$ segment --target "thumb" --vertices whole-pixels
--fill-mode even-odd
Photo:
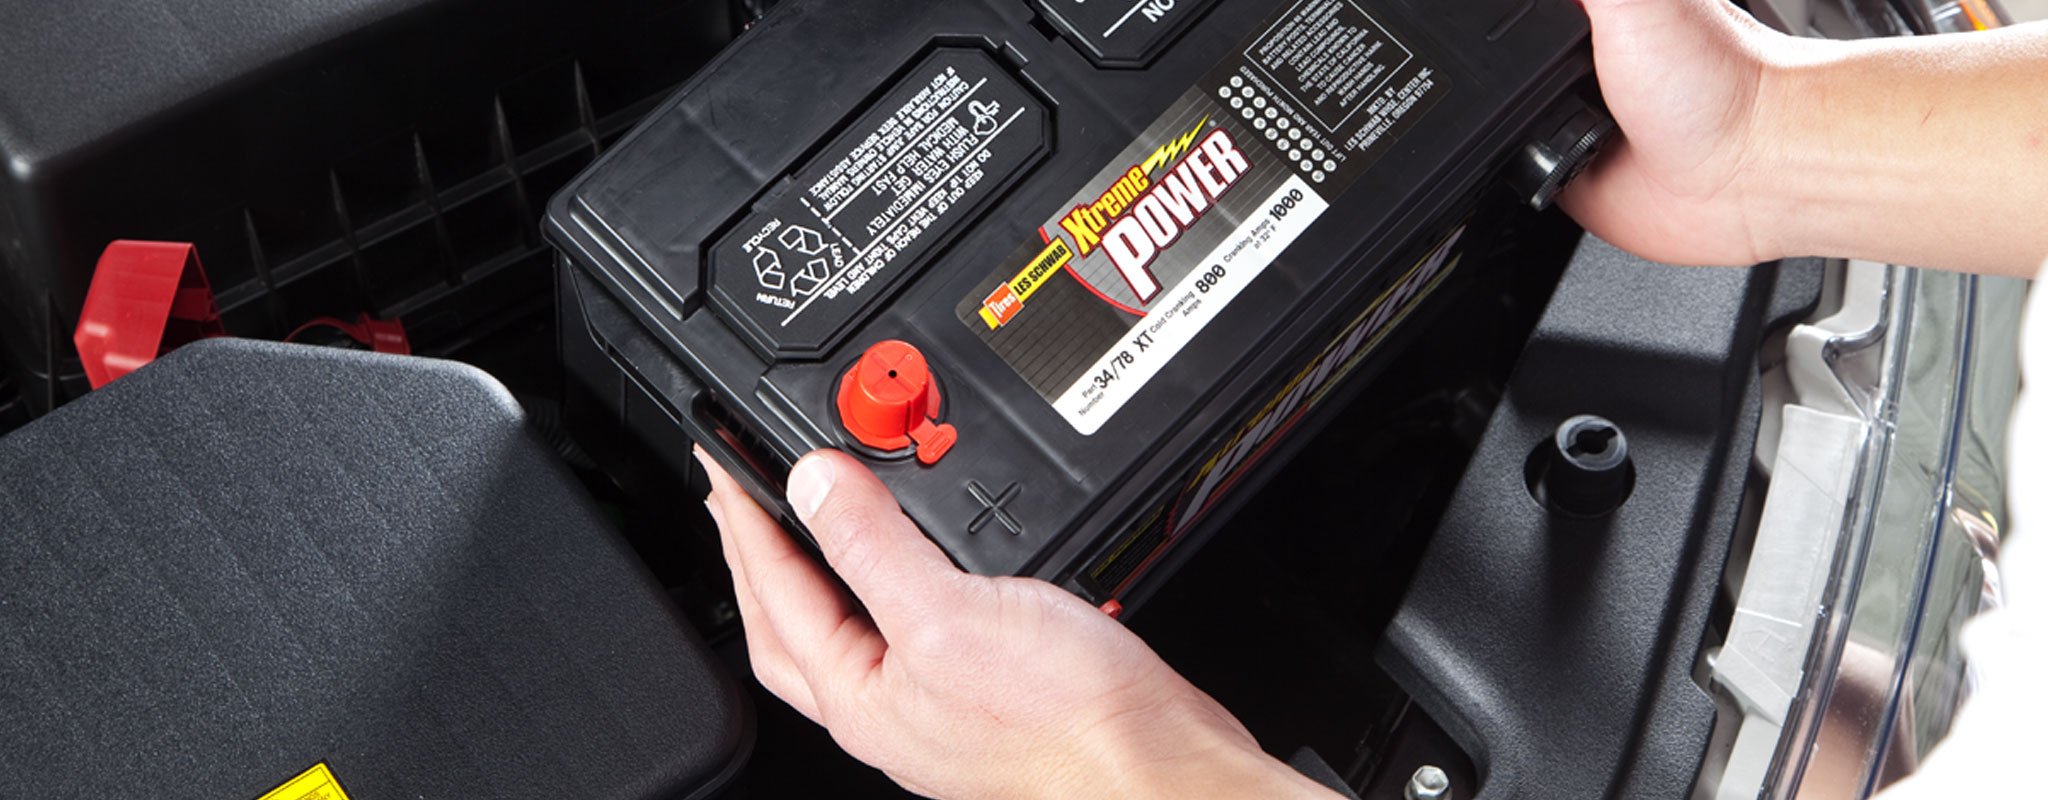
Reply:
[[[787,496],[794,511],[810,532],[831,567],[862,602],[887,640],[901,641],[900,635],[937,611],[954,606],[955,594],[961,590],[963,573],[902,512],[888,489],[861,463],[838,451],[822,450],[806,456],[791,470]]]

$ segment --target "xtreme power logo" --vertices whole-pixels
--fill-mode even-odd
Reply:
[[[1206,116],[1186,133],[1168,140],[1145,159],[1126,169],[1091,201],[1078,204],[1060,220],[1057,237],[1040,228],[1047,245],[1012,278],[1000,285],[983,300],[979,315],[992,331],[1008,323],[1043,284],[1076,260],[1103,253],[1125,285],[1115,294],[1128,294],[1141,306],[1151,302],[1163,289],[1150,268],[1154,262],[1205,216],[1251,169],[1251,162],[1224,127],[1212,127]],[[1107,302],[1138,312],[1119,302],[1076,270],[1072,275]]]

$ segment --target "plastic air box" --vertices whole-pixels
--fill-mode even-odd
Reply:
[[[544,311],[552,289],[551,254],[538,233],[545,200],[730,39],[737,27],[724,0],[497,0],[0,0],[0,258],[0,345],[21,403],[39,415],[87,390],[70,338],[98,255],[115,238],[197,243],[233,335],[277,339],[317,316],[353,319],[361,312],[403,320],[420,352],[447,356]]]
[[[569,288],[608,359],[772,505],[792,459],[814,448],[839,447],[866,457],[915,521],[967,570],[1044,577],[1112,609],[1132,603],[1290,442],[1312,430],[1322,404],[1370,374],[1409,318],[1456,284],[1462,248],[1484,237],[1494,187],[1531,141],[1583,157],[1599,114],[1581,94],[1591,69],[1583,14],[1569,1],[1193,0],[1136,3],[801,0],[780,6],[550,204],[547,231],[572,266]]]
[[[589,497],[534,434],[511,395],[477,370],[446,362],[240,340],[215,340],[188,346],[0,440],[0,708],[0,793],[9,797],[382,798],[592,798],[662,800],[708,796],[735,772],[752,739],[748,701]]]

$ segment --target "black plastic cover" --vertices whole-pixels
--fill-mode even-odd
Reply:
[[[1671,267],[1646,262],[1589,237],[1563,278],[1417,571],[1378,656],[1382,664],[1479,765],[1479,799],[1687,797],[1714,726],[1715,703],[1693,678],[1748,483],[1761,406],[1759,355],[1766,336],[1810,310],[1820,298],[1820,264],[1809,260],[1766,264],[1746,270]],[[1533,450],[1548,445],[1562,421],[1596,413],[1626,432],[1634,489],[1611,515],[1574,516],[1552,512],[1532,496],[1524,468]]]
[[[712,254],[710,294],[767,355],[817,356],[840,341],[883,295],[910,274],[899,265],[913,264],[948,242],[947,235],[921,235],[926,229],[947,230],[981,212],[1049,149],[1047,108],[986,52],[950,48],[932,54],[807,165],[785,179],[795,184],[821,186],[822,192],[781,194],[760,204],[725,237]],[[921,139],[945,142],[932,149],[966,147],[985,135],[978,151],[987,156],[934,171],[915,155]],[[873,183],[919,185],[927,172],[938,172],[933,189],[911,208],[929,213],[906,215],[899,195],[860,191]],[[957,126],[937,127],[924,124],[947,106],[965,106],[964,121]],[[847,281],[880,282],[874,290],[839,292],[831,281],[843,272]],[[817,215],[808,222],[784,223],[799,218],[815,200]],[[775,293],[776,305],[756,302],[763,293]],[[671,284],[686,294],[686,272]]]
[[[0,793],[10,797],[256,797],[323,761],[352,797],[667,798],[703,796],[722,782],[751,739],[746,701],[569,475],[530,434],[512,397],[480,372],[450,363],[237,341],[195,344],[0,440],[0,709]]]
[[[1084,0],[1038,0],[1038,5],[1057,26],[1093,60],[1105,66],[1139,67],[1149,61],[1182,30],[1218,0],[1134,0],[1130,2],[1088,2]]]

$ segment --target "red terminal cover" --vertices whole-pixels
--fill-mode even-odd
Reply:
[[[112,242],[99,261],[73,337],[92,387],[98,388],[137,369],[172,349],[198,340],[226,336],[215,299],[194,246],[188,243],[125,241]]]
[[[872,346],[842,379],[837,404],[843,426],[863,445],[885,451],[901,450],[916,445],[916,459],[927,465],[936,464],[957,441],[958,435],[953,425],[937,423],[943,401],[925,358],[916,347],[900,340],[886,340]]]

